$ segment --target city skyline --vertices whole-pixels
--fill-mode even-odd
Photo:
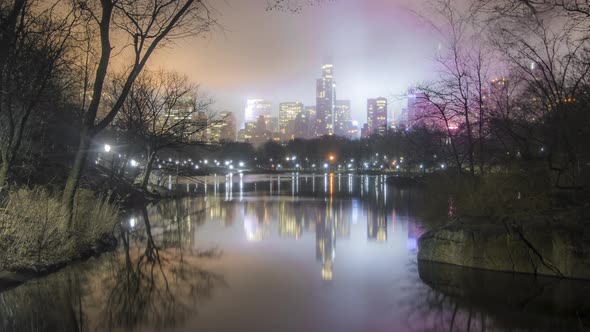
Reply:
[[[185,73],[200,83],[203,90],[216,100],[213,110],[219,113],[226,110],[235,113],[238,123],[243,123],[243,110],[248,99],[263,98],[273,103],[274,111],[278,117],[278,105],[283,102],[299,101],[306,105],[315,105],[315,95],[314,80],[319,77],[318,70],[327,57],[331,57],[337,70],[338,96],[351,101],[351,118],[362,125],[365,121],[367,99],[382,96],[389,98],[390,113],[398,114],[403,106],[395,99],[415,83],[431,78],[433,65],[431,61],[440,41],[432,32],[431,27],[412,12],[421,2],[402,0],[391,1],[373,0],[362,1],[342,0],[309,7],[297,14],[265,10],[267,4],[266,0],[254,0],[247,3],[233,0],[219,6],[224,15],[219,18],[219,24],[229,32],[221,35],[213,33],[206,38],[179,43],[166,52],[156,55],[151,63],[155,66],[165,66]],[[264,27],[281,22],[278,28],[270,31]],[[261,22],[254,26],[252,19]]]

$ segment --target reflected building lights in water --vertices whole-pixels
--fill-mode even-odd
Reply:
[[[239,186],[239,195],[240,203],[243,199],[243,175],[244,174],[240,173]]]

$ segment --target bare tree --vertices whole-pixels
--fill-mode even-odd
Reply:
[[[136,141],[144,147],[146,165],[140,183],[141,189],[146,189],[157,153],[163,149],[172,149],[194,144],[205,144],[199,134],[204,133],[206,129],[217,123],[209,111],[213,101],[199,94],[197,86],[190,82],[187,76],[174,72],[160,71],[154,73],[145,72],[140,76],[132,89],[117,118],[116,123],[119,128],[131,135],[130,139]]]
[[[448,110],[452,105],[451,96],[453,95],[446,91],[447,86],[438,82],[420,84],[416,89],[417,95],[417,106],[421,111],[415,120],[420,121],[427,119],[432,119],[434,124],[427,129],[437,130],[440,129],[444,130],[448,144],[458,172],[461,173],[463,164],[463,157],[458,148],[458,133],[456,132],[457,114]]]
[[[337,1],[335,0],[267,0],[267,10],[272,10],[285,11],[294,13],[298,13],[302,11],[306,7],[310,6],[319,5],[331,1]]]
[[[177,1],[161,0],[103,0],[99,1],[73,1],[72,5],[85,15],[88,31],[98,30],[99,47],[98,64],[94,74],[90,77],[88,86],[91,90],[89,103],[84,107],[80,140],[75,160],[64,189],[63,200],[69,210],[71,209],[87,157],[92,138],[110,124],[122,107],[136,79],[142,71],[149,59],[157,49],[179,38],[201,34],[209,31],[216,22],[212,17],[212,10],[204,1],[190,0]],[[105,111],[104,117],[98,119],[99,110],[103,102],[104,86],[113,58],[118,55],[126,53],[133,60],[127,65],[126,76],[119,95],[115,97],[111,107]],[[123,41],[116,50],[117,41]]]
[[[72,47],[72,38],[78,19],[73,12],[59,14],[54,5],[43,8],[34,1],[16,1],[9,5],[3,2],[0,8],[0,42],[2,50],[0,54],[0,152],[2,163],[0,170],[0,192],[5,185],[12,167],[18,155],[27,126],[33,112],[38,111],[43,100],[55,97],[56,93],[52,89],[61,89],[65,67],[69,64],[68,52]]]
[[[442,22],[436,29],[446,38],[435,58],[439,68],[438,77],[436,81],[422,86],[418,91],[425,98],[424,102],[433,106],[435,110],[428,116],[434,116],[441,120],[446,128],[458,168],[462,168],[457,143],[460,136],[464,137],[468,166],[471,174],[475,174],[476,157],[479,157],[479,165],[480,173],[484,174],[484,145],[486,132],[486,118],[488,111],[484,102],[488,87],[489,76],[488,71],[490,64],[488,58],[489,54],[481,42],[481,30],[473,24],[473,17],[469,11],[460,11],[454,0],[437,0],[432,3],[438,21]],[[461,132],[452,132],[450,126],[457,127]]]
[[[590,70],[588,16],[585,11],[589,8],[583,2],[562,0],[544,1],[506,0],[495,3],[483,2],[480,11],[490,23],[492,27],[491,39],[498,48],[502,50],[507,63],[513,68],[513,75],[519,77],[525,85],[525,94],[520,95],[531,107],[521,109],[532,113],[524,116],[541,128],[539,140],[547,150],[547,162],[551,170],[555,172],[555,187],[565,189],[579,189],[579,179],[582,166],[588,161],[581,159],[586,153],[583,133],[588,133],[588,115],[583,106],[588,102],[585,91],[588,86],[588,74]],[[509,10],[513,10],[510,15],[502,15]]]

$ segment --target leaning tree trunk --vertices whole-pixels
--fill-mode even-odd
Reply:
[[[152,166],[155,159],[156,154],[157,153],[153,152],[149,154],[148,153],[148,158],[145,169],[143,177],[141,184],[141,189],[147,189],[147,187],[151,173],[152,169]]]
[[[0,192],[1,194],[3,190],[4,192],[4,188],[7,187],[8,176],[9,168],[10,170],[10,165],[8,160],[3,160],[3,162],[0,168]]]
[[[70,217],[66,226],[68,230],[72,230],[74,225],[72,216],[73,214],[74,201],[75,195],[79,185],[87,158],[91,140],[84,130],[81,134],[80,142],[74,163],[67,180],[64,190],[62,198],[67,213],[69,213]]]

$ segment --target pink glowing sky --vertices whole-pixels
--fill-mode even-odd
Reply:
[[[354,119],[364,124],[366,115],[366,98],[384,96],[393,102],[390,113],[399,112],[401,105],[396,96],[405,91],[411,84],[430,78],[433,66],[432,60],[440,39],[433,30],[409,9],[416,10],[421,13],[426,9],[423,0],[337,0],[318,6],[304,8],[302,13],[296,14],[266,10],[266,0],[223,0],[215,4],[223,31],[217,31],[204,38],[181,40],[174,47],[161,50],[151,62],[150,66],[171,68],[185,73],[196,82],[200,83],[203,90],[216,99],[215,112],[232,111],[241,119],[247,98],[260,98],[272,101],[274,105],[274,112],[278,114],[278,103],[289,101],[300,101],[307,105],[315,105],[315,81],[321,74],[321,65],[324,59],[331,56],[334,62],[338,99],[351,99]]]

